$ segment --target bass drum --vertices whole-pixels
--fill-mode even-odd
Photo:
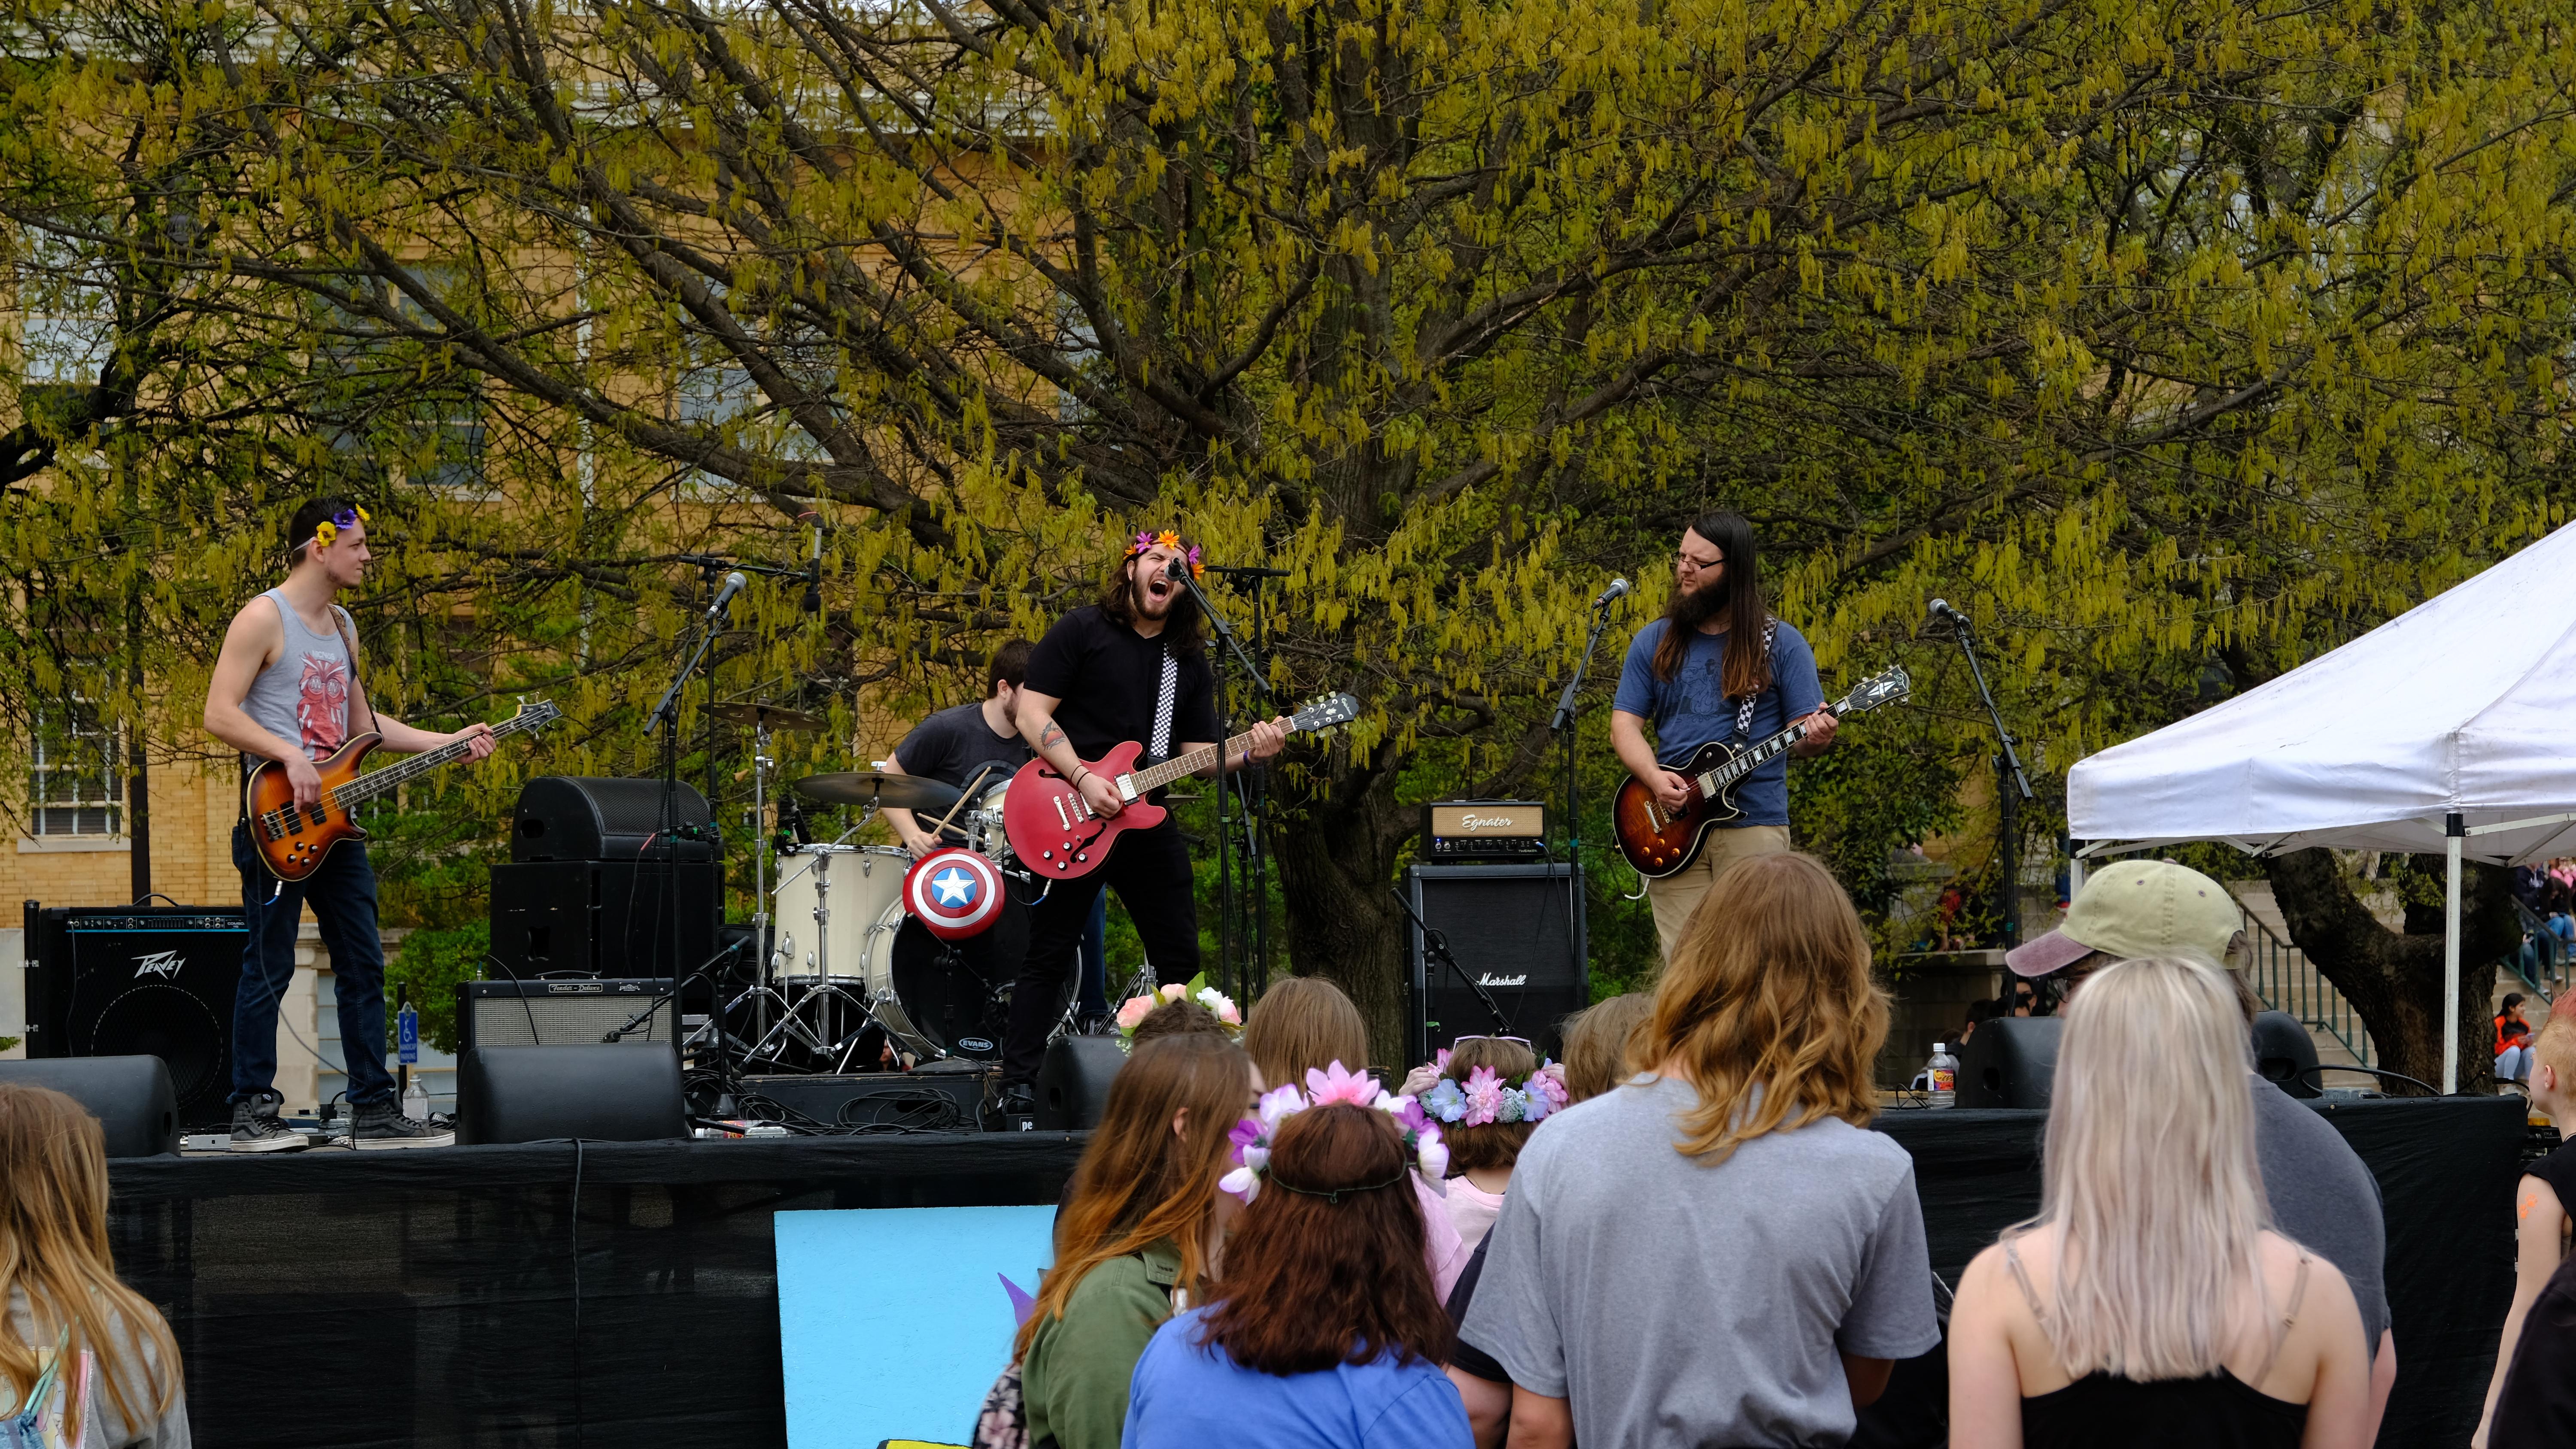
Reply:
[[[866,993],[871,1013],[901,1050],[925,1061],[943,1056],[998,1061],[1007,1024],[1009,988],[1020,972],[1029,936],[1029,907],[1010,896],[990,928],[964,940],[943,943],[897,902],[885,908],[866,935]]]

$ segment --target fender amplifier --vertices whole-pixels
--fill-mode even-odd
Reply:
[[[1547,855],[1545,806],[1532,801],[1435,801],[1425,805],[1423,858],[1442,862],[1485,860],[1537,860]]]
[[[558,1046],[603,1045],[613,1032],[619,1045],[675,1047],[679,1038],[679,1015],[669,978],[477,980],[457,984],[459,1055],[481,1046]]]

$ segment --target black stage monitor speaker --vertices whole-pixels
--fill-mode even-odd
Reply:
[[[102,1123],[105,1154],[111,1158],[175,1155],[179,1149],[180,1119],[171,1077],[161,1059],[147,1054],[59,1060],[0,1061],[0,1084],[49,1088],[75,1099]]]
[[[457,1119],[460,1144],[491,1144],[581,1138],[597,1141],[642,1141],[684,1139],[688,1136],[678,1056],[667,1047],[637,1051],[602,1045],[580,1046],[480,1046],[463,1053],[459,1070]]]
[[[1408,871],[1406,888],[1415,909],[1428,926],[1442,933],[1457,964],[1485,988],[1504,1018],[1498,1025],[1474,989],[1427,953],[1423,934],[1407,922],[1412,1062],[1425,1062],[1460,1035],[1494,1034],[1523,1036],[1549,1057],[1559,1055],[1558,1027],[1564,1017],[1590,1003],[1581,870],[1571,864],[1416,865]]]
[[[1955,1087],[1955,1105],[1965,1108],[2047,1108],[2064,1021],[2055,1017],[2004,1017],[1982,1022],[1958,1052],[1960,1064]]]
[[[618,1032],[617,1046],[676,1047],[679,1013],[667,978],[621,979],[581,979],[464,982],[457,984],[459,1052],[483,1046],[604,1046],[609,1033]]]
[[[24,920],[29,961],[27,1053],[32,1058],[155,1056],[166,1065],[182,1127],[229,1123],[231,1024],[247,934],[240,908],[47,908],[27,902]]]
[[[658,779],[547,776],[528,779],[519,796],[512,832],[513,861],[637,861],[650,841],[657,859],[663,847],[651,838],[668,826],[704,827],[713,820],[705,797],[688,783],[678,783],[672,795],[672,821],[663,820],[664,783]],[[700,861],[714,860],[713,842],[702,838],[681,838],[677,843],[677,859]]]
[[[1034,1086],[1036,1099],[1035,1126],[1041,1130],[1087,1130],[1098,1126],[1104,1112],[1111,1080],[1126,1060],[1115,1036],[1067,1035],[1049,1045]]]
[[[2267,1010],[2258,1013],[2251,1024],[2257,1072],[2295,1098],[2314,1098],[2322,1095],[2316,1048],[2311,1034],[2297,1018],[2285,1012]]]
[[[915,1071],[803,1076],[747,1076],[739,1079],[744,1097],[759,1097],[811,1121],[833,1127],[886,1126],[925,1131],[972,1132],[980,1129],[979,1112],[991,1072],[925,1072]],[[744,1114],[764,1118],[773,1115],[758,1104],[744,1102]]]
[[[498,864],[491,867],[490,947],[509,975],[521,978],[560,972],[621,976],[679,976],[696,971],[715,954],[721,910],[721,866],[708,861],[648,862],[557,861]],[[672,893],[677,892],[676,927]]]

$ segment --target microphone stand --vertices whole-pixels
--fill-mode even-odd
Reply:
[[[669,910],[669,927],[676,975],[681,914],[679,898],[676,807],[678,710],[682,690],[704,659],[716,631],[714,618],[703,618],[699,624],[699,638],[694,649],[647,716],[646,731],[649,737],[658,729],[661,737],[662,790],[656,837],[661,845],[666,868],[664,892]],[[660,947],[657,943],[650,960],[658,968]],[[702,572],[709,566],[701,563]]]
[[[1952,609],[1947,613],[1955,638],[1966,658],[1974,682],[1995,729],[2001,749],[1996,759],[1999,812],[1999,850],[2002,940],[2007,951],[2019,943],[2019,896],[2017,852],[2018,805],[2034,797],[2017,753],[2016,744],[1983,677],[1970,623],[1965,616]]]
[[[1571,959],[1576,953],[1574,925],[1580,878],[1580,827],[1575,723],[1580,692],[1599,641],[1609,622],[1608,608],[1613,599],[1597,599],[1584,650],[1562,691],[1548,729],[1560,745],[1564,781],[1565,821],[1568,863],[1566,932],[1570,966],[1583,976],[1585,963]]]
[[[1220,757],[1216,773],[1220,878],[1220,978],[1229,978],[1237,1001],[1245,999],[1243,987],[1247,974],[1235,953],[1233,873],[1231,867],[1234,842],[1225,817],[1231,786],[1221,743],[1231,737],[1232,716],[1221,676],[1213,692],[1219,716]],[[1268,680],[1245,649],[1234,630],[1201,587],[1185,561],[1166,572],[1195,598],[1202,615],[1259,698],[1267,703],[1273,695]],[[1247,798],[1245,883],[1248,890],[1260,847],[1253,835]],[[1264,570],[1258,577],[1285,572]],[[1229,573],[1251,571],[1228,569]]]
[[[1424,940],[1425,956],[1456,973],[1486,1009],[1497,1035],[1509,1035],[1511,1023],[1483,983],[1464,968],[1453,955],[1442,932],[1430,926],[1418,912],[1401,886],[1390,886],[1391,892]],[[1427,1052],[1429,1042],[1423,1042]]]

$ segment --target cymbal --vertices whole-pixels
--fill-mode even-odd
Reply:
[[[810,712],[757,702],[716,703],[712,708],[713,717],[730,722],[758,727],[763,725],[772,730],[824,731],[827,727],[827,720]]]
[[[806,777],[793,782],[793,788],[807,798],[830,804],[900,808],[915,811],[945,811],[959,800],[962,793],[954,787],[924,777],[876,772],[839,772]]]

